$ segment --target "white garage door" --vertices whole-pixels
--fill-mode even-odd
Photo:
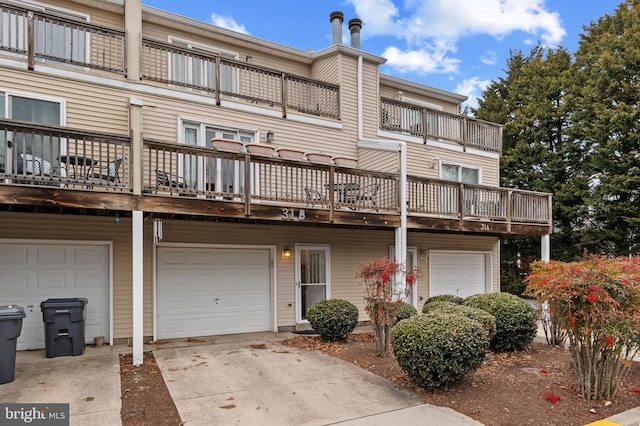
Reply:
[[[17,342],[17,350],[34,349],[41,349],[45,347],[44,330],[40,302],[50,298],[84,297],[90,301],[85,307],[85,339],[87,343],[92,342],[95,336],[105,336],[105,340],[109,340],[109,247],[105,245],[84,245],[0,244],[0,305],[16,304],[24,308],[27,315],[23,322],[21,334]]]
[[[443,294],[450,294],[457,295],[461,297],[467,297],[474,294],[485,293],[491,287],[488,285],[490,265],[490,254],[485,253],[463,252],[431,252],[429,258],[430,262],[429,266],[430,276],[430,290],[429,295],[432,296]]]
[[[157,254],[156,298],[157,305],[156,330],[157,338],[161,339],[265,331],[271,330],[270,250],[264,249],[177,248],[158,247]]]

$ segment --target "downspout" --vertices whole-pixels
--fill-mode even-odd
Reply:
[[[406,145],[404,141],[394,140],[372,139],[365,139],[363,133],[363,94],[362,90],[363,78],[363,56],[358,56],[357,81],[357,117],[358,147],[388,151],[399,152],[400,156],[399,185],[400,221],[400,225],[395,232],[395,259],[399,262],[406,265],[407,237],[407,162]]]

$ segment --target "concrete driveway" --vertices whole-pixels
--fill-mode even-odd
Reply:
[[[318,352],[300,350],[284,346],[278,342],[290,336],[270,333],[258,333],[246,335],[216,337],[197,346],[173,347],[167,346],[181,346],[180,342],[170,342],[153,352],[183,422],[188,426],[203,425],[323,425],[344,422],[355,425],[391,424],[418,425],[431,424],[466,425],[478,423],[450,409],[424,405],[414,394],[396,389],[392,383],[349,363]]]
[[[0,400],[4,403],[69,403],[70,425],[112,426],[121,424],[121,395],[118,347],[105,346],[98,348],[87,346],[83,355],[51,358],[46,358],[44,350],[28,351],[21,351],[16,354],[16,365],[15,378],[13,382],[0,385]]]

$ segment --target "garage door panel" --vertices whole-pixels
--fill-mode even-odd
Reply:
[[[448,252],[446,253],[432,253],[430,256],[430,296],[445,294],[453,294],[462,297],[467,297],[474,294],[483,293],[486,291],[487,267],[487,259],[485,253],[472,253]]]
[[[271,326],[270,279],[270,259],[269,250],[261,249],[174,248],[165,248],[159,247],[157,255],[157,310],[158,338],[193,337],[199,336],[269,330]],[[174,305],[178,297],[181,297],[180,307]],[[170,259],[170,255],[177,257],[180,262]]]
[[[24,307],[27,315],[23,322],[22,332],[18,340],[18,350],[44,348],[44,327],[40,305],[42,301],[51,298],[86,297],[89,301],[85,309],[85,335],[88,342],[96,336],[104,336],[109,339],[109,273],[108,246],[72,245],[0,244],[0,254],[10,254],[10,259],[0,255],[0,305],[9,304],[16,304]],[[97,262],[97,253],[101,261]]]

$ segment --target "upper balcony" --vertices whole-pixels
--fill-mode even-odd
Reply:
[[[145,38],[141,39],[140,78],[151,83],[179,90],[185,90],[214,97],[217,105],[221,105],[223,101],[242,102],[279,111],[283,118],[292,112],[333,120],[341,120],[340,89],[338,85],[226,58],[201,49],[193,49]],[[73,20],[0,2],[3,29],[0,33],[0,51],[13,58],[26,61],[30,70],[39,62],[71,68],[75,71],[126,74],[126,39],[123,31]],[[448,113],[395,100],[382,98],[380,102],[380,129],[421,138],[426,143],[428,139],[440,140],[486,151],[501,152],[502,126],[457,114]]]
[[[0,165],[0,206],[36,206],[40,208],[132,211],[137,210],[167,215],[208,216],[227,218],[376,227],[398,227],[400,222],[400,175],[340,166],[332,163],[318,164],[305,159],[289,160],[270,153],[251,155],[239,143],[235,151],[190,146],[163,141],[144,140],[140,161],[134,160],[129,136],[84,131],[54,126],[44,126],[10,120],[0,120]],[[409,229],[418,229],[498,235],[547,235],[551,228],[551,195],[547,194],[408,176],[406,189]],[[135,163],[142,164],[141,172],[135,172]]]

